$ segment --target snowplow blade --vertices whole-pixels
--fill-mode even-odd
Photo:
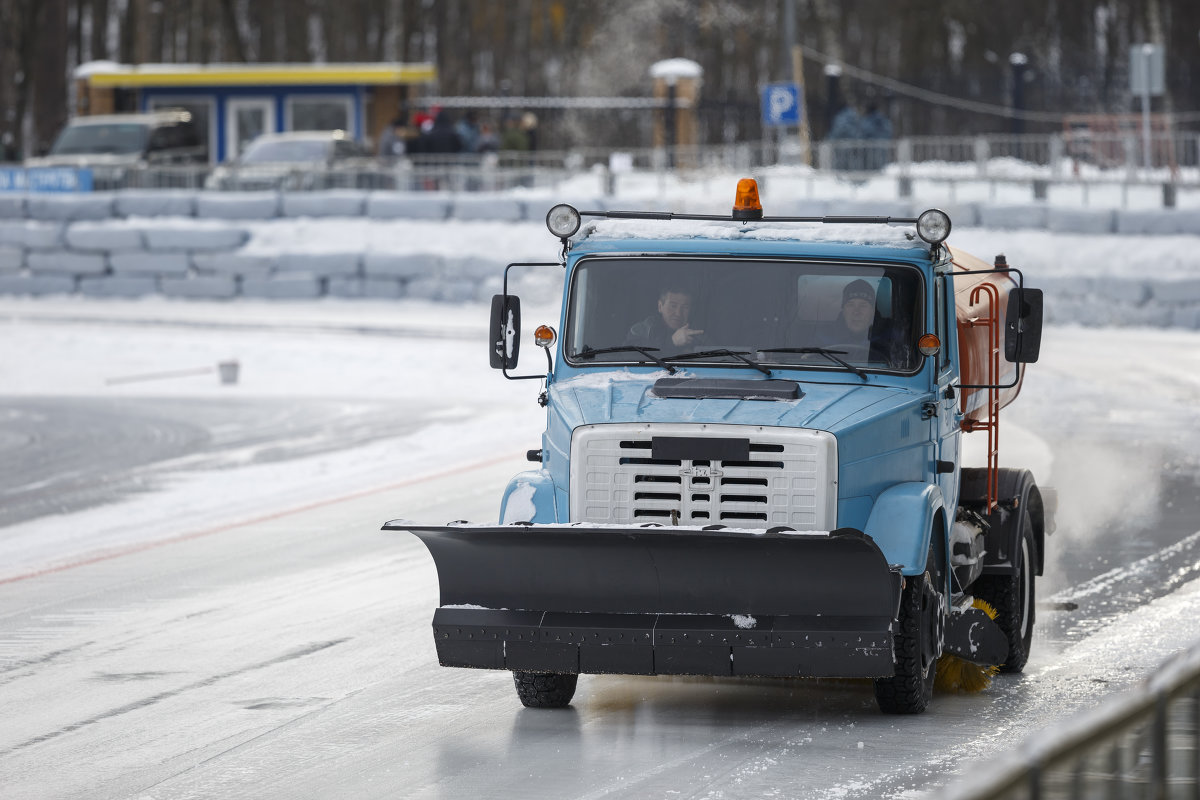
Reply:
[[[441,603],[432,619],[439,662],[451,666],[569,673],[662,674],[839,677],[883,677],[893,675],[893,622],[897,613],[902,582],[898,568],[891,568],[873,540],[855,529],[826,532],[707,530],[696,527],[633,527],[573,525],[423,526],[397,519],[383,529],[411,531],[422,540],[433,557],[439,576]]]

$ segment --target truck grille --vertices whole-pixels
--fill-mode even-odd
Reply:
[[[623,524],[708,525],[763,529],[783,525],[799,530],[829,530],[836,526],[836,441],[831,434],[813,430],[731,425],[657,424],[609,424],[578,427],[573,435],[571,479],[571,521]],[[653,437],[749,439],[749,455],[745,460],[681,459],[653,458]]]

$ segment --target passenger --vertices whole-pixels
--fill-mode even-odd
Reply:
[[[844,286],[841,310],[836,320],[812,330],[812,339],[806,346],[826,347],[844,351],[846,360],[858,363],[881,361],[891,364],[898,354],[892,327],[876,313],[876,291],[867,280],[857,279]]]
[[[674,351],[699,343],[705,331],[690,327],[690,313],[692,302],[692,291],[676,286],[668,286],[658,295],[657,312],[632,326],[625,343]]]

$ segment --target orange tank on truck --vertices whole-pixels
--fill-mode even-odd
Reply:
[[[1010,387],[997,390],[1000,409],[1012,402],[1020,392],[1023,376],[1017,364],[1006,359],[1003,348],[1010,299],[1019,287],[1011,272],[995,272],[1005,266],[1000,256],[994,266],[958,248],[947,246],[952,257],[961,382],[966,386],[994,383]],[[960,407],[965,419],[982,422],[989,418],[986,390],[965,388],[960,395]],[[986,323],[994,303],[1000,325],[994,328]],[[990,372],[993,366],[999,369],[994,377]]]

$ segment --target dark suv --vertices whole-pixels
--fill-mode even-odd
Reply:
[[[86,116],[74,118],[63,128],[46,157],[28,160],[27,166],[134,166],[207,163],[208,157],[207,148],[188,111],[172,110],[144,113]]]

